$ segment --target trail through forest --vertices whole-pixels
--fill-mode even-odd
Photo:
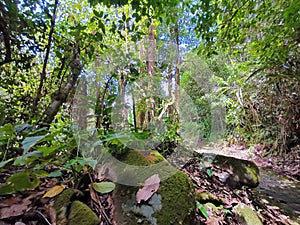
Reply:
[[[236,146],[234,145],[230,147],[222,146],[215,144],[211,144],[202,147],[196,151],[202,153],[210,153],[212,152],[218,154],[236,157],[237,158],[253,160],[255,162],[260,166],[260,183],[258,187],[254,189],[254,193],[258,195],[263,198],[272,205],[278,207],[282,213],[291,217],[294,222],[300,223],[300,185],[299,180],[295,179],[295,175],[299,174],[299,168],[295,168],[293,164],[299,162],[299,158],[293,160],[287,161],[285,167],[286,167],[285,171],[282,164],[276,164],[277,160],[275,156],[272,160],[272,158],[268,158],[267,163],[266,160],[262,160],[262,158],[257,151],[260,148],[256,148],[256,152],[250,154],[251,150],[242,146]],[[283,175],[277,174],[279,173]]]

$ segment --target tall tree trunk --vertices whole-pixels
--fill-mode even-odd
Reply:
[[[48,125],[53,121],[55,116],[58,112],[63,103],[65,103],[70,92],[74,89],[82,69],[82,66],[80,58],[80,51],[79,47],[76,43],[73,50],[73,56],[72,60],[70,64],[70,70],[71,70],[70,74],[62,88],[61,88],[55,92],[52,96],[51,102],[44,113],[42,118],[39,122],[39,124],[44,125]]]
[[[127,125],[127,111],[126,107],[125,90],[127,83],[127,74],[123,72],[120,72],[119,76],[118,74],[118,91],[119,105],[115,106],[118,107],[118,118],[115,118],[114,122],[115,121],[116,121],[119,127],[117,128],[120,130],[124,129]]]
[[[87,81],[85,77],[82,77],[82,81],[80,83],[81,85],[77,87],[79,88],[78,93],[81,96],[83,96],[79,99],[77,99],[78,109],[78,125],[80,129],[85,130],[87,129],[87,125],[88,121],[87,122],[88,108],[88,103],[86,98],[87,96]]]
[[[149,35],[148,42],[149,40],[148,55],[147,70],[150,77],[150,82],[148,85],[148,97],[150,93],[150,97],[154,92],[155,93],[152,89],[153,89],[152,84],[155,81],[151,82],[155,74],[155,69],[154,71],[155,65],[155,35],[154,30],[155,32],[155,27],[152,23],[149,28]],[[155,103],[154,98],[151,97],[150,98],[146,100],[149,101],[145,103],[150,106],[150,109],[147,109],[148,113],[145,114],[149,116],[148,121],[151,122],[155,115]]]
[[[109,88],[109,83],[110,85],[112,78],[113,80],[113,75],[111,75],[106,83],[102,94],[101,91],[100,84],[98,84],[97,90],[96,105],[95,114],[97,115],[96,122],[96,128],[101,128],[103,125],[104,120],[103,120],[105,116],[107,117],[108,115],[104,115],[105,111],[105,107],[109,107],[107,106],[105,106],[105,96],[107,95]],[[108,124],[106,124],[105,129],[108,130]]]
[[[180,121],[180,72],[179,68],[180,60],[179,41],[179,33],[178,20],[175,25],[174,32],[175,36],[176,54],[176,59],[175,76],[175,84],[176,82],[175,89],[175,105],[178,117],[178,121]],[[180,126],[177,131],[179,132],[180,128]]]
[[[155,73],[155,35],[154,30],[155,32],[155,27],[152,23],[149,28],[149,32],[146,43],[148,43],[148,47],[147,52],[141,43],[139,50],[140,55],[140,59],[142,62],[145,56],[146,59],[147,71],[140,70],[140,73],[147,72],[150,78],[149,81],[151,82],[144,82],[141,84],[142,88],[139,92],[137,102],[136,100],[136,105],[135,110],[137,127],[146,131],[149,127],[149,123],[154,116],[155,109],[155,103],[153,98],[148,96],[152,94],[151,85],[152,87],[151,77],[154,77]]]
[[[58,0],[55,0],[53,12],[51,20],[51,25],[48,39],[48,43],[46,47],[46,51],[44,60],[43,65],[42,71],[40,75],[40,80],[39,85],[36,96],[33,103],[32,109],[33,115],[37,115],[37,106],[42,96],[42,91],[44,84],[45,79],[46,81],[46,70],[49,58],[51,48],[52,40],[53,35],[55,26],[56,14],[58,4]]]
[[[133,92],[132,96],[133,110],[132,108],[133,112],[133,117],[134,129],[136,133],[137,131],[137,123],[136,110],[136,106],[134,94]]]
[[[168,95],[173,98],[173,90],[173,86],[172,65],[168,65]],[[170,104],[168,107],[168,116],[171,122],[172,120],[173,122],[173,116],[174,118],[173,112],[174,114],[174,108],[173,104]],[[172,36],[171,32],[171,28],[169,24],[168,26],[168,33],[170,37],[169,42],[169,47],[172,48],[172,41],[171,36]],[[172,103],[173,101],[173,99],[172,98]]]
[[[155,27],[152,23],[149,28],[149,39],[148,37],[149,42],[148,53],[148,57],[147,68],[149,76],[154,76],[155,72],[154,70],[155,62],[155,35],[154,33]]]

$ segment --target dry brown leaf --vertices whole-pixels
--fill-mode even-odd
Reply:
[[[54,202],[52,202],[48,205],[45,205],[44,207],[47,214],[48,216],[49,214],[51,224],[54,225],[56,225],[56,211],[53,205]]]
[[[28,208],[28,204],[29,206],[31,203],[31,201],[25,199],[22,203],[18,204],[15,204],[9,207],[0,208],[0,219],[4,219],[6,218],[19,216],[25,213]]]
[[[218,219],[212,216],[213,217],[209,217],[206,221],[205,224],[208,225],[219,225]]]
[[[0,203],[0,207],[8,207],[13,205],[21,201],[21,198],[17,196],[16,197],[12,197],[5,199]]]
[[[160,179],[158,174],[157,174],[152,175],[152,176],[145,180],[143,187],[139,189],[136,195],[136,199],[137,203],[140,203],[143,199],[143,201],[147,201],[158,189],[159,187]]]
[[[52,198],[56,196],[61,193],[64,189],[61,185],[56,185],[58,186],[55,186],[48,190],[43,196],[43,198],[50,197],[48,198]]]

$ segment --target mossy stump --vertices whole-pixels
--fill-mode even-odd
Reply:
[[[195,197],[193,185],[187,175],[171,166],[157,151],[134,151],[132,150],[119,157],[119,160],[127,164],[141,167],[140,171],[132,170],[129,169],[121,175],[125,177],[122,181],[129,179],[134,179],[137,183],[136,187],[123,184],[118,184],[113,194],[113,198],[115,206],[114,217],[116,224],[129,225],[135,225],[139,224],[144,225],[163,225],[172,224],[189,225],[193,224],[195,216]],[[136,193],[139,188],[138,184],[142,180],[144,181],[153,174],[158,174],[161,180],[159,189],[148,201],[142,201],[139,205],[136,201]]]

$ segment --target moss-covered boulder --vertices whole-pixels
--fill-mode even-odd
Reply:
[[[69,188],[65,190],[55,199],[54,204],[54,208],[56,212],[56,224],[61,225],[95,225],[99,224],[99,220],[97,216],[88,206],[81,202],[75,199],[81,198],[83,195],[80,191],[76,189]]]
[[[230,187],[235,188],[239,188],[243,186],[248,186],[246,187],[254,188],[258,186],[260,181],[259,169],[257,165],[253,162],[248,160],[240,159],[234,157],[210,153],[208,154],[204,154],[203,157],[204,161],[209,161],[208,163],[212,165],[212,166],[216,166],[221,168],[229,172],[229,174],[230,174],[226,180],[226,182]]]
[[[158,153],[154,151],[134,151],[132,150],[118,157],[119,160],[128,165],[138,166],[140,169],[128,167],[123,172],[123,174],[118,174],[117,176],[119,180],[124,181],[130,179],[135,181],[137,185],[132,185],[118,184],[113,194],[113,199],[115,204],[114,217],[116,224],[129,225],[138,225],[136,224],[149,225],[184,224],[187,225],[193,224],[195,213],[195,198],[193,185],[187,175],[180,171],[176,170]],[[160,179],[159,189],[154,193],[151,198],[138,204],[136,200],[136,194],[143,182],[154,174],[158,174]]]
[[[263,225],[263,224],[258,216],[255,211],[254,211],[248,206],[244,204],[240,203],[234,208],[234,213],[236,214],[237,220],[238,220],[240,224],[245,225]]]
[[[56,214],[56,224],[65,225],[67,225],[68,224],[67,217],[68,210],[71,203],[71,199],[72,199],[75,194],[76,196],[76,192],[74,189],[70,188],[65,190],[59,195],[58,195],[54,202],[54,207]]]
[[[100,223],[99,219],[95,213],[85,204],[81,202],[76,200],[71,203],[70,210],[68,217],[68,225],[96,225]]]

